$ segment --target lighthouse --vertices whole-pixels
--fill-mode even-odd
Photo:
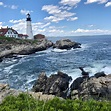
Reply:
[[[29,36],[28,39],[33,39],[32,27],[31,22],[31,18],[29,12],[27,15],[26,22],[27,26],[26,24],[26,34]]]

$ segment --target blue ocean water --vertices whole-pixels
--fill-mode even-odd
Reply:
[[[39,52],[37,52],[34,54],[29,55],[25,56],[26,55],[21,55],[17,56],[19,57],[18,59],[10,58],[5,59],[4,61],[0,63],[0,83],[8,83],[11,87],[16,89],[25,90],[26,88],[30,89],[34,83],[38,76],[41,72],[46,72],[47,75],[50,76],[49,75],[57,73],[57,71],[62,71],[66,73],[71,76],[72,76],[73,79],[78,78],[76,77],[81,76],[81,71],[77,68],[80,67],[80,66],[85,68],[84,69],[90,73],[90,77],[91,76],[97,72],[102,71],[103,71],[107,74],[111,74],[111,36],[109,35],[104,35],[102,36],[92,36],[64,37],[49,37],[48,39],[53,41],[54,43],[57,39],[58,40],[65,38],[68,38],[74,41],[79,42],[82,44],[82,48],[69,50],[65,50],[53,49],[51,48],[47,50]]]

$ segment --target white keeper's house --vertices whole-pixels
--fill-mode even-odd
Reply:
[[[15,38],[26,39],[28,38],[28,35],[20,34],[18,34],[18,32],[12,28],[6,27],[8,28],[2,28],[1,26],[0,32],[0,36],[13,37]]]

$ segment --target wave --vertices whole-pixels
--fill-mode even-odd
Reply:
[[[11,65],[7,67],[4,68],[3,71],[10,74],[11,73],[14,71],[10,70],[16,65],[14,64],[12,65]]]
[[[106,67],[108,66],[105,67],[100,70],[105,72],[105,74],[111,74],[111,67],[110,66]]]
[[[50,51],[55,52],[59,52],[60,53],[61,52],[65,52],[69,50],[63,49],[57,49],[55,48]]]

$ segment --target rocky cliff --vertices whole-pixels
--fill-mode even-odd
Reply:
[[[54,44],[50,41],[46,39],[45,39],[41,41],[35,40],[28,40],[18,39],[6,37],[0,37],[0,61],[2,61],[2,58],[7,57],[9,57],[15,54],[20,54],[22,55],[31,54],[35,52],[45,50],[53,45]]]

